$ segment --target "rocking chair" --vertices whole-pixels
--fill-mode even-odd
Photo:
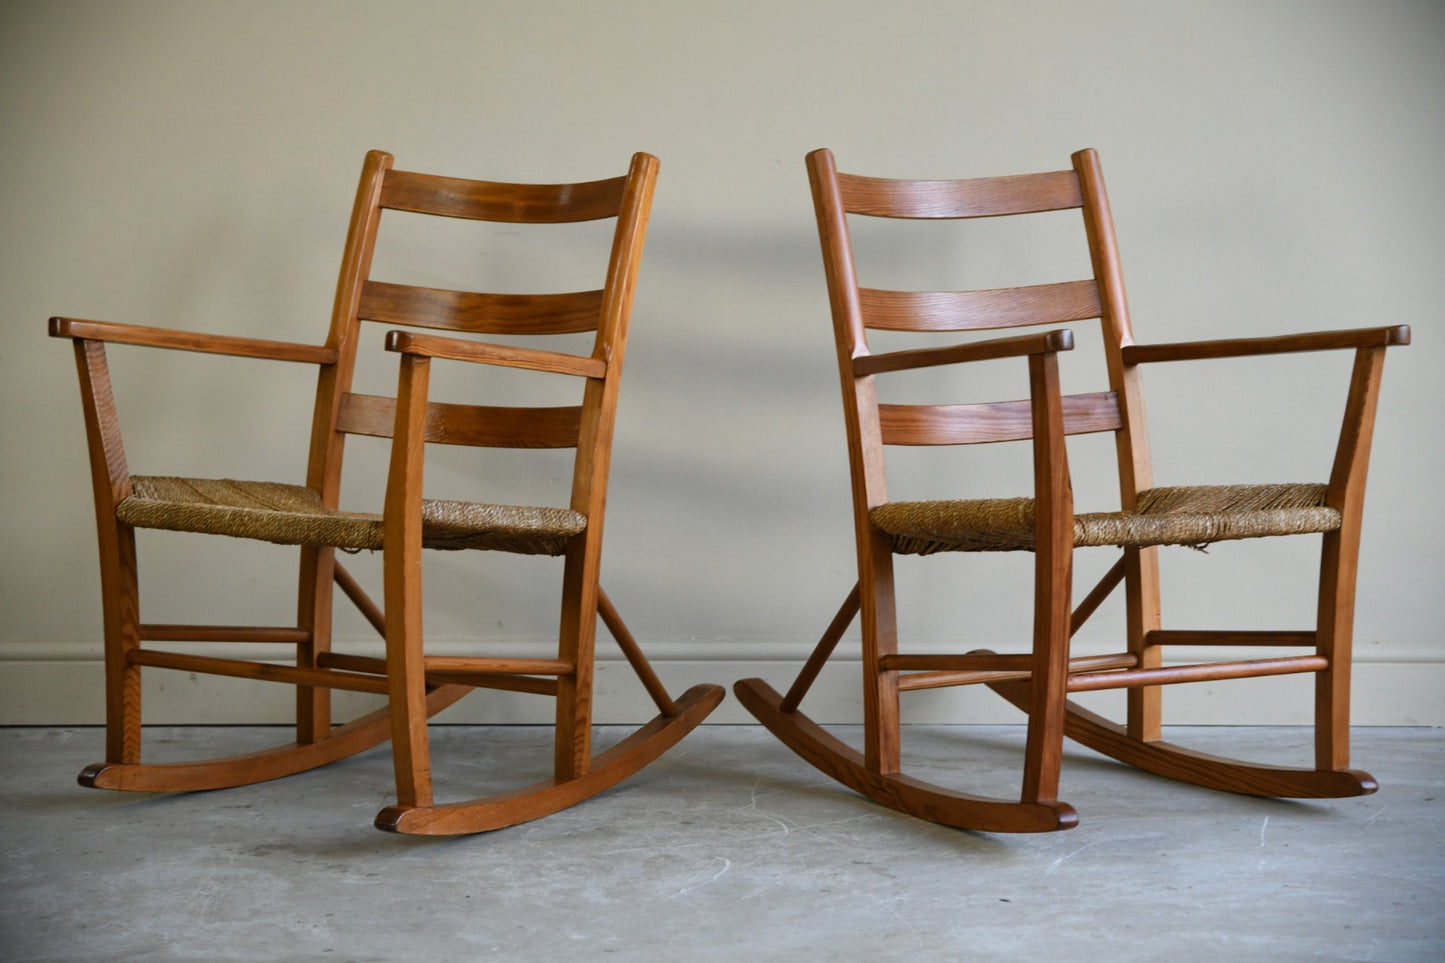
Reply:
[[[73,340],[85,414],[100,548],[106,671],[106,760],[81,772],[82,786],[145,791],[209,790],[267,780],[320,766],[392,739],[398,802],[377,815],[378,828],[412,834],[459,834],[499,828],[550,814],[609,788],[654,760],[704,719],[723,697],[720,686],[698,684],[674,702],[658,679],[598,582],[613,427],[633,295],[658,167],[656,158],[639,152],[625,176],[579,184],[502,184],[395,171],[391,155],[373,150],[365,159],[347,238],[329,335],[323,345],[292,344],[63,318],[50,319],[50,334]],[[314,364],[319,372],[305,484],[133,475],[128,472],[106,360],[107,342]],[[602,289],[544,295],[484,294],[389,283],[370,276],[382,210],[495,222],[548,224],[617,219]],[[556,658],[462,657],[423,653],[421,563],[423,548],[488,550],[563,557],[559,644]],[[241,537],[300,547],[299,616],[292,626],[172,625],[141,621],[134,531],[145,528]],[[154,668],[287,683],[297,686],[296,741],[253,754],[195,762],[153,763],[141,759],[141,671]],[[478,687],[552,696],[556,698],[554,778],[502,795],[437,805],[433,798],[427,719]],[[576,448],[568,507],[534,507],[422,499],[424,443],[511,448]],[[495,365],[581,380],[577,404],[563,407],[501,407],[428,402],[428,377],[433,361]],[[593,755],[591,719],[596,621],[604,621],[659,711],[654,719],[602,754]],[[384,345],[400,359],[397,397],[352,393],[361,321],[469,334],[538,335],[597,332],[589,356],[434,334],[391,330]],[[391,437],[391,459],[383,510],[375,514],[338,508],[346,435]],[[332,651],[332,584],[337,585],[385,640],[385,658]],[[273,643],[294,649],[294,665],[157,649],[145,642]],[[384,614],[337,559],[336,549],[383,552]],[[332,725],[332,689],[384,694],[388,705],[343,725]]]
[[[1348,767],[1349,688],[1354,591],[1367,463],[1385,348],[1410,342],[1405,326],[1147,346],[1134,344],[1105,187],[1095,151],[1080,151],[1065,171],[967,180],[909,181],[838,173],[831,152],[819,149],[807,158],[831,304],[849,447],[859,580],[785,696],[759,678],[738,681],[735,694],[778,738],[819,769],[880,804],[944,825],[995,832],[1042,832],[1075,826],[1077,813],[1058,797],[1063,737],[1150,772],[1217,789],[1264,796],[1339,797],[1374,793],[1374,779]],[[1327,483],[1153,487],[1139,370],[1148,364],[1328,349],[1352,349],[1355,361],[1332,471]],[[1000,217],[1080,208],[1094,278],[993,290],[917,292],[859,287],[847,215],[908,219]],[[1296,534],[1322,535],[1317,623],[1307,631],[1193,631],[1161,627],[1157,547]],[[895,614],[893,554],[1034,551],[1033,648],[1024,654],[899,652]],[[1314,767],[1277,767],[1205,755],[1162,741],[1161,686],[1292,673],[1315,674]],[[967,794],[910,777],[901,771],[900,692],[983,683],[1028,714],[1021,786],[1017,800]],[[884,446],[976,444],[1025,440],[1032,444],[1033,497],[890,502],[885,479]],[[893,372],[1014,357],[1027,361],[1028,400],[962,405],[880,404],[876,381]],[[959,332],[1068,323],[1101,319],[1109,390],[1062,396],[1058,356],[1074,346],[1070,329],[874,354],[867,331]],[[798,706],[855,616],[861,614],[865,747],[861,754],[809,719]],[[1065,437],[1086,432],[1114,433],[1121,510],[1075,514]],[[1070,638],[1121,583],[1126,597],[1127,640],[1122,652],[1070,658]],[[1166,666],[1164,654],[1178,646],[1298,647],[1302,654]],[[1071,613],[1074,549],[1093,546],[1118,546],[1119,559]],[[1127,688],[1127,720],[1121,726],[1069,700],[1070,693]]]

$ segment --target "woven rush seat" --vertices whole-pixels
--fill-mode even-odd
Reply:
[[[380,514],[330,509],[323,505],[318,491],[302,486],[267,482],[151,476],[131,476],[132,494],[115,507],[118,520],[133,527],[225,535],[291,545],[316,544],[352,549],[381,549],[383,544],[383,520]],[[587,529],[587,518],[580,513],[562,508],[514,506],[443,500],[423,500],[423,547],[438,549],[490,549],[522,554],[561,555],[569,539]]]
[[[1074,519],[1074,544],[1080,547],[1097,546],[1202,545],[1225,540],[1334,531],[1341,526],[1340,512],[1325,503],[1325,484],[1287,484],[1163,487],[1140,491],[1137,510],[1077,514]],[[870,511],[872,523],[893,537],[893,551],[900,554],[927,555],[943,551],[1017,551],[1034,549],[1035,502],[1029,498],[889,502]]]

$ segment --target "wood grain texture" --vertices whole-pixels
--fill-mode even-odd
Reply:
[[[142,624],[138,626],[139,639],[145,641],[243,642],[301,644],[310,640],[311,633],[299,628],[267,626],[231,626],[164,624]]]
[[[1033,423],[1033,457],[1035,524],[1034,628],[1032,646],[1031,691],[1021,795],[1023,801],[1049,803],[1057,801],[1063,750],[1065,698],[1067,689],[1072,598],[1074,505],[1066,446],[1057,353],[1031,354],[1029,368]]]
[[[838,173],[837,183],[844,207],[849,213],[890,218],[969,218],[1032,213],[1080,207],[1081,199],[1077,176],[1072,170],[1045,173],[953,180],[911,180],[878,178]]]
[[[858,300],[864,324],[870,329],[912,331],[956,331],[1000,328],[1074,321],[1100,317],[1102,311],[1097,284],[1091,280],[998,289],[944,292],[921,292],[858,288]]]
[[[318,685],[330,688],[384,695],[387,690],[386,681],[379,677],[340,672],[319,668],[310,668],[242,660],[145,649],[131,649],[126,658],[130,664],[238,678],[303,685]]]
[[[1325,501],[1341,512],[1341,527],[1323,537],[1317,611],[1317,653],[1329,663],[1316,679],[1316,765],[1320,768],[1345,768],[1349,763],[1349,728],[1350,686],[1357,571],[1368,466],[1386,353],[1381,346],[1363,346],[1356,349],[1347,400]]]
[[[336,351],[330,347],[182,331],[168,329],[57,317],[52,317],[49,323],[51,336],[81,340],[105,342],[272,360],[327,364],[336,361]]]
[[[961,405],[911,405],[879,404],[878,414],[883,444],[916,446],[977,444],[1028,439],[1033,433],[1032,404],[1029,400]],[[1084,395],[1063,396],[1064,433],[1077,434],[1118,430],[1123,423],[1116,394],[1111,391]]]
[[[437,289],[368,280],[364,285],[358,315],[360,319],[383,323],[490,334],[530,335],[576,333],[596,330],[604,292],[598,291],[548,294],[498,294]]]
[[[626,176],[582,183],[558,184],[523,184],[477,181],[391,170],[387,175],[380,199],[380,207],[427,214],[510,223],[561,223],[587,221],[618,216],[629,180]]]
[[[426,357],[497,365],[591,378],[603,378],[607,372],[607,362],[597,357],[585,357],[537,349],[498,345],[393,330],[386,338],[386,350]]]
[[[1260,631],[1226,630],[1155,630],[1148,633],[1147,641],[1150,646],[1184,645],[1203,646],[1314,646],[1316,641],[1316,633],[1312,631],[1282,631],[1278,630]]]
[[[780,711],[790,713],[797,709],[851,623],[861,610],[861,594],[859,582],[852,588],[798,674],[788,692],[780,704]]]
[[[359,612],[384,640],[385,634],[384,614],[380,608],[345,567],[338,563],[333,565],[333,579],[357,608]]]
[[[1123,347],[1123,356],[1126,364],[1137,364],[1329,350],[1406,345],[1410,343],[1411,333],[1407,325],[1387,327],[1325,331],[1265,337],[1144,345],[1131,345]]]
[[[393,765],[399,805],[429,806],[433,798],[432,781],[425,709],[426,684],[423,639],[422,578],[422,491],[424,460],[424,432],[431,359],[405,353],[401,359],[393,441],[384,506],[384,537],[383,568],[387,694],[391,711]]]
[[[878,354],[855,354],[852,363],[852,375],[859,377],[949,364],[993,360],[1050,352],[1068,351],[1073,349],[1073,333],[1066,330],[1055,330],[1043,333],[970,342],[934,348],[911,349]]]
[[[525,449],[571,448],[577,446],[581,419],[581,406],[526,408],[468,405],[428,402],[423,431],[427,442],[455,445]],[[343,395],[337,421],[337,431],[380,437],[391,437],[394,428],[395,398],[347,393]]]
[[[433,686],[458,686],[516,691],[555,697],[557,690],[555,679],[481,672],[470,670],[451,672],[427,667],[426,678],[429,692]],[[323,667],[363,673],[384,677],[387,671],[385,659],[344,653],[326,652],[319,657],[318,662]]]
[[[1004,657],[1018,659],[1023,667],[1011,670],[1005,669],[972,670],[964,669],[947,669],[917,672],[900,676],[900,690],[910,691],[1003,681],[1028,680],[1032,678],[1032,668],[1028,665],[1029,655]],[[1127,653],[1116,655],[1073,657],[1069,659],[1068,669],[1070,673],[1133,668],[1137,665],[1136,657]],[[968,656],[994,655],[990,653],[974,652]],[[959,656],[943,656],[938,658],[955,659]]]
[[[116,519],[115,506],[132,492],[104,345],[99,340],[73,340],[73,352],[80,384],[95,515],[100,573],[105,666],[106,762],[131,765],[141,762],[141,681],[139,667],[128,661],[128,654],[140,645],[138,567],[134,530]]]
[[[1248,660],[1207,664],[1169,666],[1135,669],[1117,673],[1089,674],[1071,677],[1067,685],[1070,692],[1089,691],[1150,685],[1164,685],[1257,677],[1319,671],[1327,667],[1327,661],[1317,656],[1301,656],[1289,658]]]
[[[616,607],[599,584],[598,597],[598,614],[606,626],[661,714],[670,717],[679,714],[680,710],[647,660],[640,645],[627,626]]]

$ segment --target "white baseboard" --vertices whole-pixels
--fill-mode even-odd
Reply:
[[[103,669],[96,646],[52,645],[7,646],[0,654],[0,725],[96,725],[104,722]],[[151,669],[143,674],[144,721],[156,724],[283,724],[293,717],[291,686]],[[1419,652],[1364,645],[1354,665],[1352,721],[1355,725],[1445,726],[1445,659],[1420,657]],[[1312,719],[1312,680],[1306,675],[1170,686],[1165,691],[1165,717],[1168,724],[1305,725]],[[675,695],[694,683],[713,682],[729,688],[736,679],[757,676],[783,691],[790,683],[802,659],[790,646],[734,646],[748,651],[734,659],[695,657],[702,644],[649,645],[657,672]],[[993,694],[978,686],[904,694],[904,721],[929,723],[1004,724],[1020,722],[1020,714]],[[598,658],[595,719],[601,724],[639,724],[655,712],[625,661],[609,653]],[[509,692],[477,692],[445,712],[439,721],[472,724],[548,724],[553,717],[550,699]],[[862,717],[858,663],[840,655],[824,669],[803,707],[816,721],[827,724],[858,723]],[[343,721],[380,704],[379,697],[339,692],[335,697],[337,720]],[[730,694],[709,723],[750,723],[753,719]],[[1079,701],[1114,717],[1123,697],[1117,693],[1089,693]]]

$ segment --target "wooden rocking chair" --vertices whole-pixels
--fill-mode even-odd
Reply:
[[[1349,680],[1355,579],[1368,455],[1385,348],[1410,341],[1406,326],[1245,339],[1144,346],[1134,345],[1104,182],[1095,151],[1078,152],[1069,171],[944,182],[893,180],[838,173],[831,152],[819,150],[807,159],[829,288],[849,445],[859,580],[785,697],[758,678],[738,681],[736,695],[776,736],[819,769],[883,805],[942,824],[984,831],[1037,832],[1070,828],[1078,821],[1074,809],[1057,798],[1064,736],[1145,770],[1215,789],[1266,796],[1337,797],[1372,793],[1377,786],[1369,774],[1348,769]],[[1350,348],[1355,358],[1339,442],[1329,482],[1316,484],[1153,487],[1138,366],[1160,362]],[[1089,280],[967,292],[910,292],[859,287],[846,214],[894,218],[994,217],[1079,208],[1095,277]],[[1305,632],[1181,631],[1160,627],[1157,547],[1304,533],[1323,535],[1317,624]],[[898,651],[892,555],[945,551],[1034,551],[1035,602],[1031,653],[910,654]],[[1313,768],[1282,768],[1207,756],[1161,740],[1161,685],[1284,674],[1315,673],[1315,755]],[[899,695],[905,691],[983,682],[1028,714],[1020,798],[967,795],[901,773]],[[884,445],[956,445],[1032,439],[1033,497],[890,503],[885,482]],[[1029,400],[965,405],[880,405],[875,380],[890,372],[1008,357],[1027,360]],[[1109,391],[1061,397],[1057,356],[1074,345],[1069,329],[876,354],[870,352],[866,331],[970,331],[1101,320]],[[861,754],[807,719],[798,706],[850,623],[861,611],[866,745]],[[1114,432],[1122,510],[1075,514],[1064,436],[1084,432]],[[1120,583],[1126,594],[1127,640],[1122,653],[1070,658],[1070,638]],[[1299,655],[1165,666],[1164,652],[1177,645],[1300,647]],[[1073,550],[1084,546],[1119,546],[1121,557],[1071,613]],[[1071,692],[1127,688],[1127,723],[1117,725],[1067,699]]]
[[[606,789],[645,766],[693,729],[723,698],[720,686],[698,685],[673,701],[598,584],[611,443],[631,305],[659,162],[639,152],[625,176],[579,184],[531,185],[462,180],[394,170],[391,155],[375,151],[366,156],[351,220],[329,335],[322,346],[291,344],[62,318],[50,319],[50,334],[74,340],[87,428],[100,549],[106,665],[106,761],[81,772],[82,786],[148,791],[217,789],[271,779],[328,763],[393,738],[398,803],[377,815],[377,827],[409,834],[458,834],[493,829],[547,815]],[[319,373],[305,485],[131,475],[127,468],[105,355],[105,342],[315,364]],[[372,259],[383,209],[474,220],[538,224],[617,219],[602,290],[546,295],[484,294],[402,285],[371,279]],[[421,549],[489,549],[564,557],[559,647],[556,659],[429,656],[422,649]],[[300,546],[298,620],[284,627],[155,624],[141,621],[135,543],[137,527],[215,534]],[[294,684],[298,709],[295,742],[250,755],[186,763],[148,763],[141,760],[141,669],[158,668]],[[553,695],[556,705],[555,778],[504,795],[439,805],[433,801],[426,720],[477,687]],[[577,448],[568,507],[528,507],[422,499],[424,442],[508,448]],[[428,376],[433,359],[501,366],[581,379],[579,405],[541,409],[429,403]],[[594,639],[600,615],[658,708],[655,719],[595,758],[591,744]],[[400,357],[397,398],[351,392],[362,321],[482,334],[541,335],[596,331],[590,356],[393,330],[384,345]],[[380,514],[338,509],[344,441],[348,433],[393,438],[384,508]],[[385,659],[331,650],[333,582],[386,639]],[[278,643],[295,649],[294,665],[147,648],[154,641]],[[382,550],[385,614],[336,559],[337,550]],[[332,726],[331,689],[384,694],[389,705],[344,725]]]

